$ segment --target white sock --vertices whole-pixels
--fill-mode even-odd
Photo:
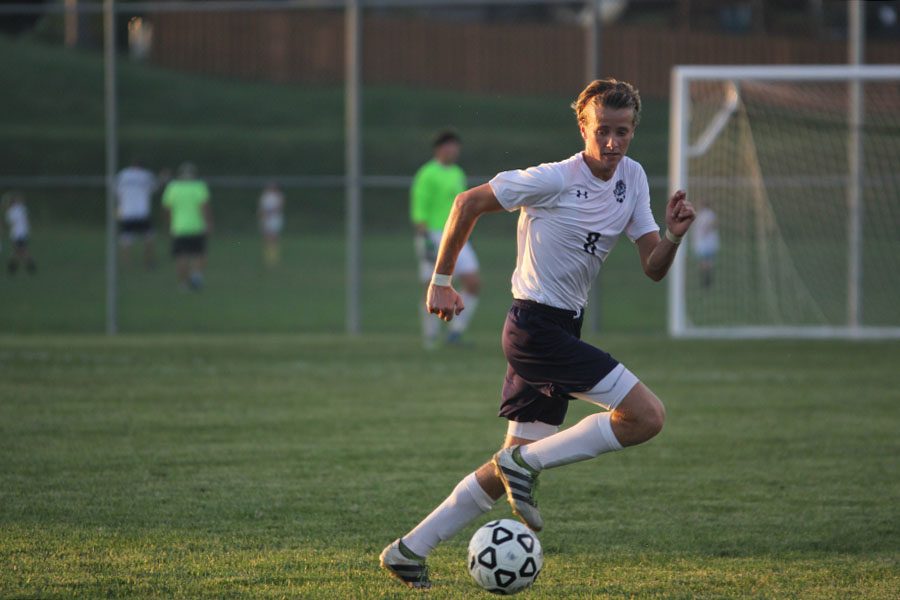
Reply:
[[[420,316],[421,320],[423,337],[426,341],[435,339],[438,336],[440,328],[440,319],[435,315],[428,312],[425,306],[423,301],[420,305]]]
[[[617,440],[611,426],[609,411],[590,415],[571,427],[543,439],[520,447],[520,457],[537,470],[556,467],[593,458],[603,453],[620,450],[624,447]]]
[[[450,330],[455,333],[463,333],[468,327],[470,323],[478,305],[479,299],[477,295],[473,295],[466,292],[461,292],[460,295],[466,309],[450,322]]]
[[[402,538],[403,543],[415,554],[425,557],[442,541],[449,539],[473,520],[491,509],[495,503],[481,487],[476,478],[475,473],[471,473],[460,481],[448,497],[411,531]]]

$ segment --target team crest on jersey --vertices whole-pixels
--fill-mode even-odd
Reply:
[[[624,181],[620,179],[616,183],[614,188],[614,192],[615,198],[618,203],[623,203],[625,199],[626,191],[626,185]]]

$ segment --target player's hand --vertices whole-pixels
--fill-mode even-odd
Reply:
[[[459,294],[454,290],[452,286],[437,286],[433,284],[429,286],[427,294],[426,307],[429,313],[436,314],[440,318],[448,322],[452,320],[454,316],[460,314],[465,308],[464,304]]]
[[[666,226],[671,233],[678,236],[684,235],[688,230],[696,217],[695,211],[693,205],[687,200],[685,191],[677,190],[667,203],[666,212]]]

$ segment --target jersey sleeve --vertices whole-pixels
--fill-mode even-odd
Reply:
[[[204,182],[201,182],[200,187],[200,191],[201,191],[200,195],[201,201],[199,203],[204,204],[210,201],[210,193],[208,185]]]
[[[430,196],[431,183],[425,171],[421,169],[415,175],[410,192],[410,219],[413,224],[426,223],[428,219],[428,204]]]
[[[507,171],[498,174],[488,183],[501,206],[509,212],[524,207],[546,208],[552,206],[557,202],[564,187],[564,178],[562,172],[555,164],[543,164],[528,169]]]
[[[637,197],[632,215],[626,228],[626,234],[632,242],[649,233],[654,232],[658,232],[659,228],[653,216],[650,201],[649,184],[643,168],[638,165],[637,167],[639,171],[636,177],[636,183]]]

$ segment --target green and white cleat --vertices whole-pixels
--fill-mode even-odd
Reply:
[[[513,446],[501,450],[495,454],[492,460],[497,476],[501,479],[507,494],[507,498],[514,514],[525,524],[534,531],[541,531],[543,527],[543,521],[534,498],[534,493],[539,472],[527,465],[520,455],[518,446]]]
[[[425,559],[415,554],[398,538],[384,549],[380,556],[380,566],[409,587],[415,589],[429,589],[432,585],[428,575],[428,568],[425,563]]]

